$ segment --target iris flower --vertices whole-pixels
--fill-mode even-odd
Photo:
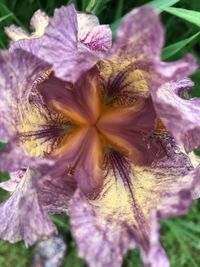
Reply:
[[[34,32],[30,35],[14,25],[5,29],[11,39],[10,51],[0,51],[0,139],[8,143],[1,152],[0,169],[11,173],[11,179],[0,184],[1,188],[11,192],[11,196],[0,205],[0,237],[11,242],[22,240],[29,245],[56,233],[56,228],[48,217],[49,214],[67,212],[70,218],[72,233],[77,243],[79,256],[83,258],[93,267],[116,267],[121,265],[123,256],[129,248],[139,248],[145,266],[164,267],[169,265],[166,255],[159,242],[159,232],[158,221],[164,218],[180,215],[186,212],[192,202],[192,194],[198,197],[198,173],[198,168],[189,152],[200,145],[199,133],[200,125],[200,104],[198,99],[189,99],[187,91],[194,84],[187,78],[196,68],[195,60],[190,54],[177,61],[165,63],[160,61],[160,54],[164,40],[163,28],[158,15],[155,11],[147,7],[136,9],[125,16],[122,21],[113,44],[111,46],[111,32],[108,25],[99,25],[98,19],[93,15],[78,13],[72,4],[55,10],[54,17],[48,18],[42,11],[37,11],[30,22]]]

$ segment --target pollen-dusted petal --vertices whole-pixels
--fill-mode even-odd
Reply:
[[[71,220],[73,235],[77,243],[78,249],[78,255],[87,261],[90,267],[117,267],[121,266],[122,258],[123,256],[129,248],[135,248],[135,241],[130,239],[128,231],[116,222],[113,222],[112,219],[108,220],[102,216],[100,216],[100,212],[99,208],[95,204],[91,205],[87,200],[85,196],[79,191],[77,191],[73,198],[69,207],[70,208],[69,213]]]
[[[66,120],[60,115],[55,112],[48,109],[43,100],[41,95],[39,95],[36,89],[38,80],[44,79],[40,77],[49,69],[49,65],[30,54],[22,50],[16,50],[10,54],[2,51],[0,57],[0,96],[1,94],[0,103],[0,109],[1,117],[0,121],[1,127],[0,138],[5,141],[13,141],[16,143],[21,143],[26,150],[33,156],[40,156],[51,152],[53,148],[57,145],[63,132],[63,125],[66,124]]]
[[[98,59],[97,54],[86,48],[83,44],[78,41],[77,13],[73,5],[68,5],[70,6],[60,8],[55,10],[53,18],[50,19],[49,24],[45,32],[45,33],[40,50],[39,55],[41,58],[53,65],[54,71],[57,77],[67,81],[75,82],[80,76],[84,72],[89,69],[95,64]]]
[[[161,50],[164,40],[164,35],[163,28],[161,24],[159,16],[156,11],[148,7],[143,7],[141,8],[135,9],[124,17],[118,30],[113,46],[112,50],[112,54],[117,54],[123,57],[138,57],[136,58],[143,57],[141,58],[147,57],[154,58],[155,61],[159,59]]]
[[[89,49],[97,51],[105,51],[111,48],[112,42],[112,33],[110,28],[109,25],[99,25],[99,22],[97,17],[93,15],[81,13],[77,13],[78,25],[78,38],[80,42],[86,45]]]
[[[16,50],[15,52],[10,54],[5,51],[1,51],[0,56],[0,96],[1,94],[0,103],[1,123],[6,131],[7,129],[8,136],[4,141],[8,141],[10,136],[13,136],[16,132],[16,128],[19,124],[21,120],[21,114],[20,110],[22,106],[27,105],[28,99],[33,83],[40,72],[45,71],[48,65],[42,61],[37,59],[33,56],[28,53],[21,50]]]
[[[137,60],[133,58],[126,59],[122,60],[118,57],[114,57],[108,60],[103,60],[96,64],[99,72],[99,75],[105,88],[106,99],[109,104],[113,106],[133,106],[138,97],[147,97],[149,94],[149,89],[154,81],[157,80],[154,66],[151,61],[145,60]]]
[[[167,128],[178,142],[181,144],[183,144],[187,152],[188,152],[200,146],[200,100],[197,98],[186,99],[182,96],[185,91],[193,86],[192,81],[186,79],[175,82],[171,82],[167,83],[162,86],[156,91],[152,91],[152,95],[155,107],[159,116]]]
[[[102,185],[103,181],[102,170],[104,148],[104,144],[102,138],[95,127],[91,126],[85,126],[87,127],[76,128],[72,130],[70,134],[65,136],[60,144],[53,154],[54,157],[58,158],[58,168],[57,173],[64,172],[70,176],[74,177],[81,189],[85,193],[94,193],[100,189]]]
[[[116,267],[120,266],[124,254],[131,244],[135,244],[148,256],[148,260],[153,261],[149,257],[154,253],[151,246],[157,245],[160,260],[164,255],[158,247],[158,241],[156,236],[152,236],[152,210],[157,213],[159,219],[182,214],[186,212],[191,202],[191,190],[194,184],[194,179],[190,176],[185,164],[185,155],[174,152],[173,156],[169,157],[167,166],[164,162],[159,164],[159,158],[156,166],[145,168],[136,166],[131,164],[116,151],[112,151],[108,158],[106,172],[107,174],[102,191],[92,200],[88,200],[84,198],[78,192],[72,200],[70,208],[70,214],[73,234],[77,242],[79,255],[88,261],[91,267],[96,266],[101,267],[105,266]],[[180,164],[174,164],[175,157],[178,162]],[[168,167],[170,162],[172,167]]]
[[[56,228],[48,218],[47,214],[43,210],[38,200],[37,187],[38,186],[37,179],[40,178],[37,171],[27,170],[23,178],[22,178],[15,191],[10,197],[10,198],[0,205],[0,214],[1,212],[0,222],[1,226],[0,231],[0,238],[12,242],[16,242],[21,240],[25,241],[26,245],[31,245],[37,241],[45,238],[51,235],[56,233]]]

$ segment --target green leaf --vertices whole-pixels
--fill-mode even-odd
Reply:
[[[166,1],[160,0],[154,0],[150,2],[146,5],[148,5],[152,7],[157,9],[161,9],[172,6],[173,5],[179,2],[181,0],[164,0]]]
[[[12,15],[14,14],[10,13],[4,16],[0,17],[0,22],[1,22],[8,18],[9,17],[14,16]]]
[[[86,12],[91,13],[97,16],[101,13],[106,6],[110,0],[100,0],[102,1],[96,0],[91,0],[87,3],[87,7],[85,8],[86,10]]]
[[[169,58],[174,55],[186,46],[195,40],[200,36],[200,32],[197,33],[192,36],[188,38],[175,43],[168,46],[163,49],[162,54],[162,59],[165,60]]]
[[[195,11],[191,10],[189,10],[181,8],[167,7],[169,8],[163,8],[163,11],[165,11],[169,13],[185,20],[191,23],[196,25],[196,26],[200,27],[200,12]]]
[[[0,9],[1,13],[5,13],[5,17],[6,16],[9,14],[11,14],[10,16],[12,15],[13,20],[20,26],[23,28],[25,28],[23,24],[7,6],[0,2]]]

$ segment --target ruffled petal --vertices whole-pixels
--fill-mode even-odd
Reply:
[[[9,192],[14,192],[16,189],[21,180],[22,177],[24,176],[26,169],[23,169],[13,172],[10,173],[10,179],[6,181],[0,183],[0,188],[5,190]]]
[[[30,24],[33,31],[31,34],[25,31],[21,28],[14,25],[12,25],[8,27],[5,28],[5,31],[8,36],[11,40],[15,42],[24,39],[29,39],[39,37],[43,35],[46,28],[48,24],[49,19],[47,15],[42,11],[41,10],[37,10],[34,14],[31,20]]]
[[[159,16],[156,11],[148,7],[144,7],[136,9],[126,15],[122,21],[117,33],[112,50],[112,54],[116,54],[120,56],[124,57],[145,58],[143,57],[153,58],[155,61],[159,59],[161,50],[164,40],[164,33],[163,28],[161,24]]]
[[[161,85],[166,82],[174,80],[183,79],[186,77],[190,76],[198,67],[196,59],[193,55],[189,54],[183,57],[183,58],[173,62],[159,62],[155,65],[155,69],[158,74],[158,81],[160,78],[160,85]]]
[[[162,86],[156,91],[152,91],[152,95],[155,107],[158,115],[161,119],[167,128],[171,133],[177,141],[178,143],[183,144],[187,152],[188,152],[200,146],[200,100],[196,98],[186,99],[182,96],[187,89],[192,87],[193,83],[189,80],[186,79],[175,82],[167,83]]]
[[[1,215],[0,222],[1,226],[0,231],[0,238],[8,241],[13,243],[24,239],[26,245],[31,245],[37,241],[45,238],[51,235],[56,233],[56,228],[48,218],[47,214],[44,211],[41,206],[38,199],[37,189],[38,185],[37,181],[39,173],[36,171],[31,170],[27,170],[27,171],[23,178],[18,185],[16,190],[10,197],[10,198],[0,205],[0,211]]]
[[[99,25],[99,22],[97,17],[92,15],[80,13],[77,14],[78,24],[78,37],[79,41],[85,45],[90,49],[96,51],[106,51],[110,49],[112,44],[112,33],[110,28],[109,25]]]
[[[96,62],[100,58],[98,54],[90,50],[82,43],[78,39],[78,32],[77,13],[73,5],[68,6],[59,8],[61,9],[55,9],[54,16],[50,21],[45,33],[39,55],[43,59],[53,65],[53,68],[57,77],[67,81],[75,82],[80,76],[84,72],[92,67]]]
[[[8,27],[5,28],[5,31],[10,39],[11,39],[10,47],[11,51],[15,50],[16,49],[22,49],[33,54],[37,56],[39,51],[42,40],[41,37],[42,37],[49,22],[49,18],[43,11],[39,10],[37,10],[34,14],[31,20],[30,24],[33,31],[31,34],[28,33],[19,27],[12,25]]]
[[[174,152],[173,156],[169,157],[167,163],[160,161],[159,155],[156,162],[153,167],[146,168],[131,166],[124,157],[121,157],[119,153],[113,151],[109,158],[107,168],[106,166],[107,174],[103,189],[93,200],[89,200],[78,191],[71,202],[70,209],[70,214],[73,233],[77,243],[79,254],[82,257],[89,263],[91,267],[96,266],[101,267],[106,266],[115,267],[120,266],[123,256],[127,249],[135,246],[139,247],[148,266],[154,266],[155,262],[155,255],[159,256],[159,260],[168,266],[165,254],[159,244],[154,223],[151,215],[153,210],[157,213],[159,219],[185,213],[191,203],[191,189],[194,184],[194,179],[189,174],[186,162],[186,156],[181,153]],[[175,159],[179,164],[174,164]],[[168,165],[171,161],[171,166]]]
[[[19,40],[29,38],[29,34],[24,30],[21,28],[14,25],[12,25],[8,27],[5,27],[5,31],[8,36],[11,40],[15,42]]]

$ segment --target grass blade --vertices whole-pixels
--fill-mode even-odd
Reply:
[[[200,32],[197,33],[190,37],[186,39],[182,40],[178,42],[168,46],[163,49],[162,55],[162,59],[165,60],[169,58],[174,55],[188,45],[195,40],[200,36]]]
[[[0,22],[1,22],[10,17],[14,15],[11,13],[8,14],[4,16],[0,17]]]
[[[154,0],[150,2],[146,5],[148,5],[152,7],[157,9],[161,9],[166,8],[172,6],[180,1],[181,0],[164,0],[166,1],[160,0]]]
[[[182,19],[187,21],[191,23],[196,25],[196,26],[200,27],[200,12],[199,12],[192,10],[187,10],[182,8],[166,7],[168,8],[163,8],[163,10]]]
[[[2,3],[0,3],[0,9],[2,13],[3,11],[6,15],[5,16],[9,14],[12,14],[9,16],[12,16],[13,20],[20,26],[23,28],[25,28],[23,24],[24,23],[20,23],[22,22],[17,18],[13,12],[10,12],[12,11],[8,8]]]

